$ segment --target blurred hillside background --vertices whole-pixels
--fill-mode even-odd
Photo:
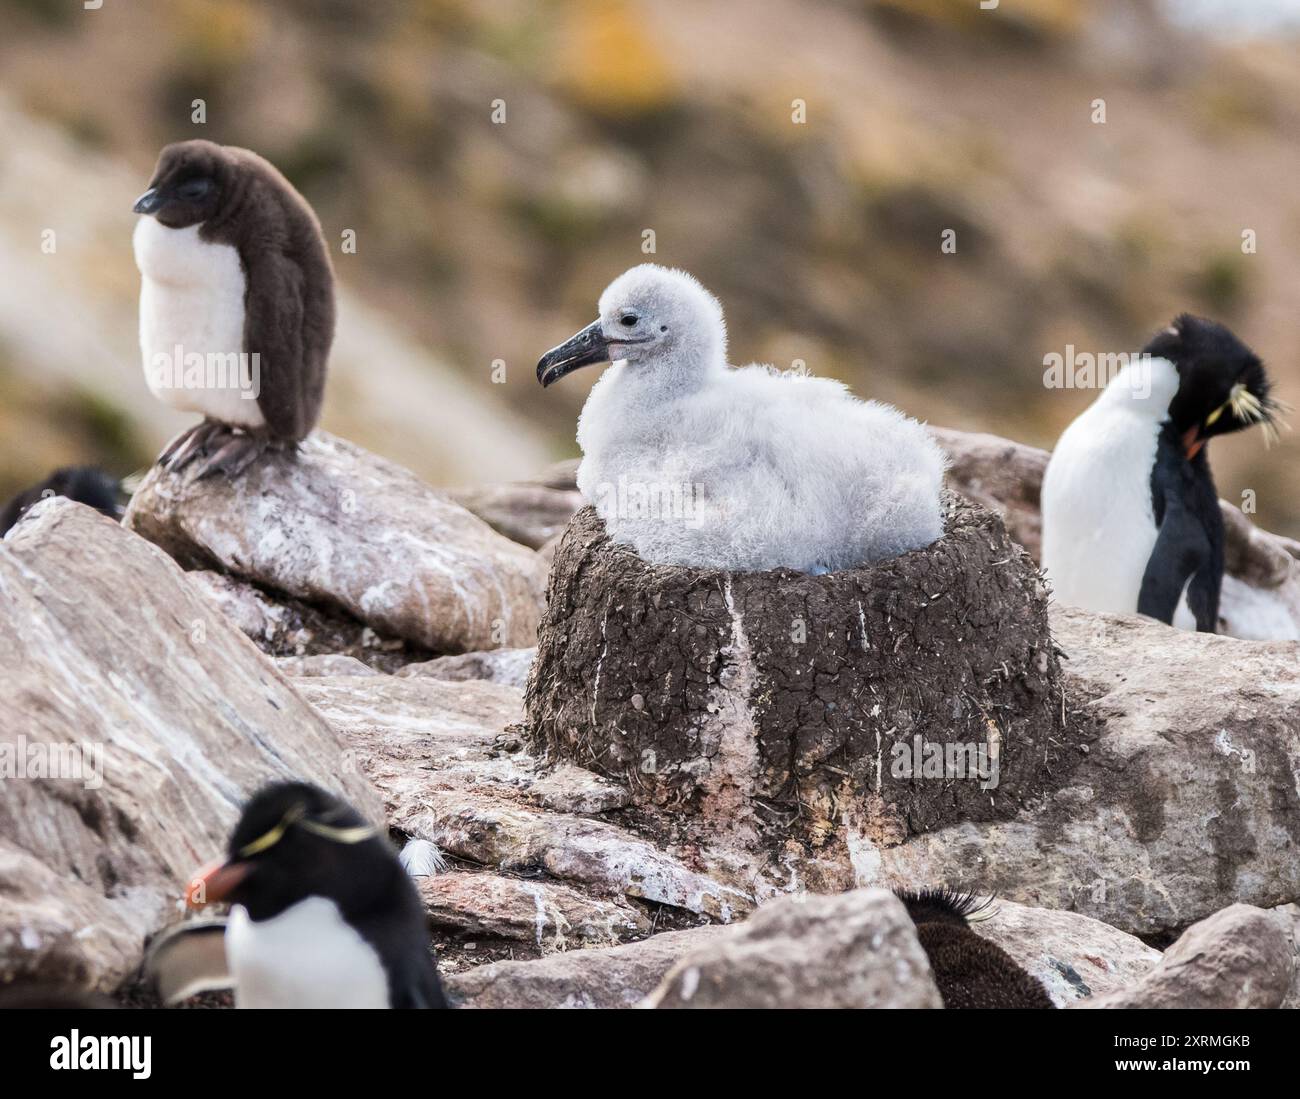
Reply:
[[[1179,310],[1199,312],[1229,323],[1273,368],[1280,394],[1300,406],[1300,70],[1296,4],[1274,0],[1003,0],[991,11],[974,0],[109,0],[0,0],[0,498],[67,462],[97,461],[120,475],[143,466],[186,420],[156,405],[143,385],[137,342],[131,202],[147,183],[160,145],[195,136],[252,147],[279,165],[319,211],[344,292],[325,425],[446,485],[530,475],[552,459],[575,454],[574,421],[596,370],[543,392],[532,376],[537,356],[593,318],[598,293],[617,272],[646,259],[687,268],[719,295],[728,314],[732,360],[805,365],[939,425],[994,432],[1046,447],[1096,393],[1043,387],[1046,353],[1135,351]],[[1220,494],[1235,501],[1255,489],[1261,525],[1300,537],[1300,498],[1294,489],[1300,434],[1267,452],[1260,431],[1213,444]],[[957,230],[957,254],[940,252],[943,230]],[[207,123],[191,123],[191,101],[206,100]],[[1257,233],[1257,253],[1242,253],[1242,230]],[[356,231],[356,254],[341,251],[344,231]],[[506,362],[506,384],[493,384],[493,361]],[[806,124],[792,121],[793,100],[806,102]],[[655,231],[655,255],[642,254],[644,230]],[[506,123],[492,122],[493,100],[505,101]],[[1095,99],[1105,100],[1106,123],[1093,122]]]

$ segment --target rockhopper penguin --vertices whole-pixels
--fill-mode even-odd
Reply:
[[[756,365],[735,369],[727,364],[725,326],[720,303],[689,274],[645,263],[622,274],[601,294],[598,319],[538,361],[537,380],[546,387],[585,364],[613,361],[590,392],[576,434],[584,456],[577,475],[578,488],[599,513],[612,539],[632,546],[647,562],[755,572],[782,566],[816,574],[861,565],[929,545],[943,533],[940,496],[946,458],[924,427],[890,406],[857,400],[838,382]]]
[[[1139,360],[1126,364],[1090,407],[1064,431],[1051,457],[1042,486],[1042,562],[1057,601],[1099,612],[1140,613],[1183,628],[1216,632],[1224,568],[1224,525],[1207,457],[1208,439],[1260,424],[1271,439],[1276,435],[1276,417],[1284,407],[1270,395],[1270,384],[1260,359],[1222,324],[1184,314],[1150,341]]]
[[[133,210],[142,216],[134,234],[134,252],[141,274],[140,335],[146,380],[157,399],[175,408],[202,413],[205,420],[170,443],[159,460],[175,471],[200,458],[197,476],[240,473],[265,447],[293,448],[318,423],[335,320],[333,273],[320,226],[308,203],[270,163],[248,150],[192,139],[164,147],[148,189],[136,202]]]
[[[972,894],[943,889],[896,890],[916,928],[919,941],[929,960],[936,984],[947,1009],[977,1009],[1010,1008],[1050,1009],[1054,1006],[1044,986],[1000,947],[977,934],[970,926],[969,919],[992,904],[992,897],[980,904]]]
[[[383,834],[347,804],[316,787],[301,783],[277,783],[262,790],[249,801],[232,835],[227,859],[198,872],[186,897],[192,908],[223,901],[232,904],[229,920],[189,922],[162,934],[151,947],[147,966],[167,1002],[176,1002],[205,989],[234,986],[237,1007],[310,1008],[442,1008],[447,1006],[430,947],[426,918],[416,888]]]

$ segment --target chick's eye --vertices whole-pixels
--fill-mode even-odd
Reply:
[[[625,314],[620,318],[620,323],[625,327],[630,328],[635,326],[638,321],[638,317],[634,314]]]
[[[211,184],[207,179],[200,178],[187,181],[178,187],[177,192],[181,198],[191,200],[200,198],[207,194]]]

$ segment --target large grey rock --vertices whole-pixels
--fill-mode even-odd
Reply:
[[[601,1009],[634,1007],[655,988],[677,959],[691,950],[714,941],[723,932],[721,928],[708,926],[662,933],[640,942],[601,949],[572,950],[532,961],[491,963],[444,979],[448,993],[460,1006],[472,1008],[576,1008]]]
[[[530,667],[536,652],[535,647],[502,649],[440,657],[431,660],[407,664],[394,674],[401,676],[425,676],[433,678],[460,681],[474,679],[506,684],[522,689],[526,684]]]
[[[372,667],[352,656],[340,654],[320,654],[322,655],[277,657],[272,660],[284,675],[292,677],[314,677],[340,675],[345,676],[373,676],[381,674]]]
[[[645,913],[618,898],[592,898],[572,887],[542,880],[527,880],[489,872],[452,872],[422,878],[417,885],[432,924],[460,932],[528,942],[545,954],[580,946],[609,945],[650,933],[651,921]]]
[[[999,898],[972,926],[973,931],[1002,948],[1045,987],[1056,1006],[1063,1007],[1080,998],[1107,993],[1136,983],[1159,963],[1162,954],[1139,939],[1089,917],[1072,912],[1035,908]]]
[[[562,765],[544,773],[532,782],[527,792],[530,801],[544,808],[584,815],[602,813],[626,807],[632,799],[627,788],[604,779],[592,772],[568,765]]]
[[[297,455],[268,455],[238,477],[198,481],[154,467],[136,493],[124,522],[189,568],[213,568],[309,604],[340,610],[384,636],[400,638],[437,653],[532,645],[539,617],[541,581],[536,553],[503,537],[407,471],[339,439],[317,431],[301,444]]]
[[[144,937],[174,916],[186,882],[197,865],[221,854],[244,800],[265,781],[303,777],[340,793],[372,820],[382,820],[379,800],[365,779],[344,769],[338,736],[261,653],[206,602],[173,561],[154,546],[86,507],[53,498],[37,505],[0,545],[0,756],[6,767],[0,797],[0,982],[24,975],[110,989],[137,964]]]
[[[769,901],[749,918],[679,959],[645,1004],[658,1008],[935,1008],[944,1006],[927,960],[903,904],[886,889],[867,889],[834,896],[792,896]]]
[[[476,515],[506,537],[538,550],[563,530],[573,515],[584,503],[576,485],[577,460],[568,460],[557,464],[536,477],[527,481],[473,486],[449,491],[450,498]]]
[[[1048,452],[990,434],[965,432],[930,426],[929,431],[951,460],[945,481],[958,492],[1001,516],[1011,537],[1026,549],[1036,561],[1040,557],[1041,535],[1040,499],[1042,478],[1050,456]]]
[[[354,659],[380,671],[394,671],[409,662],[427,659],[428,652],[400,639],[382,637],[369,627],[347,616],[322,609],[283,595],[274,598],[248,582],[206,569],[197,569],[186,574],[203,595],[264,652],[275,658],[309,660]],[[286,669],[295,666],[281,664],[287,674],[297,674]]]
[[[1296,776],[1300,750],[1300,646],[1292,642],[1248,643],[1215,635],[1185,633],[1138,617],[1096,615],[1070,608],[1053,609],[1054,636],[1066,655],[1066,697],[1102,723],[1102,735],[1056,792],[1009,822],[960,824],[887,847],[860,837],[856,853],[861,879],[963,885],[1036,906],[1079,911],[1132,934],[1178,930],[1238,901],[1267,908],[1300,898],[1300,804]]]
[[[1295,964],[1290,929],[1279,915],[1238,903],[1192,926],[1165,953],[1159,964],[1141,980],[1129,987],[1080,1001],[1076,1006],[1086,1008],[1187,1008],[1214,1009],[1275,1008],[1281,1006],[1290,989]]]
[[[618,787],[578,768],[544,771],[507,730],[521,717],[522,701],[518,689],[482,681],[448,681],[418,677],[356,676],[300,679],[297,687],[339,731],[349,746],[344,763],[367,774],[385,798],[390,825],[410,835],[429,840],[456,857],[494,869],[540,871],[595,896],[621,896],[662,904],[726,921],[749,910],[754,900],[742,882],[695,869],[665,847],[590,814],[623,802]]]

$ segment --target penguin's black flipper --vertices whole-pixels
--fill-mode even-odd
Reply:
[[[418,966],[416,971],[405,975],[398,986],[390,988],[393,1000],[392,1006],[396,1009],[447,1009],[449,1005],[436,971],[431,967]]]
[[[396,858],[392,858],[390,882],[380,891],[385,902],[350,917],[350,922],[376,950],[386,973],[390,1006],[395,1009],[441,1009],[449,1007],[438,972],[434,953],[431,949],[424,906],[413,880]]]
[[[412,939],[399,942],[384,929],[372,928],[368,931],[381,940],[386,939],[384,954],[388,980],[391,1006],[395,1009],[447,1009],[449,1005],[436,966],[434,956],[426,942]]]
[[[1187,604],[1195,619],[1198,632],[1217,633],[1221,587],[1223,573],[1222,546],[1215,546],[1211,537],[1211,561],[1194,574],[1187,589]]]
[[[1210,541],[1202,524],[1180,501],[1169,502],[1153,549],[1145,570],[1140,590],[1137,611],[1171,625],[1180,599],[1189,580],[1210,564]],[[1198,629],[1205,629],[1198,616]]]
[[[1139,593],[1137,611],[1171,625],[1184,589],[1199,632],[1214,632],[1217,625],[1219,596],[1223,571],[1223,522],[1216,491],[1203,448],[1188,457],[1175,429],[1167,421],[1160,434],[1150,482],[1153,517],[1159,532],[1146,566]]]

